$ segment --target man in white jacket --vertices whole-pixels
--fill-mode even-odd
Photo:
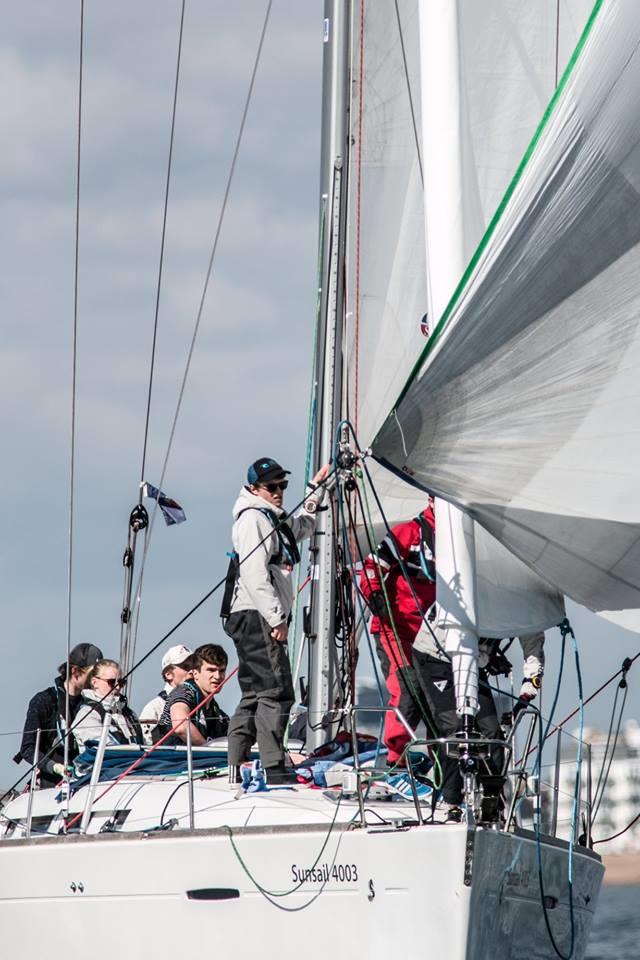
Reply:
[[[296,544],[313,534],[315,526],[315,508],[321,501],[325,490],[314,490],[328,475],[329,467],[325,466],[313,478],[309,493],[315,504],[307,501],[298,513],[284,522],[283,495],[288,485],[287,472],[273,458],[261,458],[249,466],[246,485],[242,488],[233,509],[232,543],[237,559],[236,575],[228,611],[223,609],[226,633],[233,639],[239,660],[238,677],[242,696],[230,723],[228,737],[230,766],[234,768],[250,759],[251,748],[257,737],[261,760],[270,784],[294,781],[284,768],[284,738],[290,710],[295,698],[287,648],[288,629],[293,601],[291,574],[293,567],[300,559]]]

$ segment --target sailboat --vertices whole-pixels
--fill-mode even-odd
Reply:
[[[320,214],[320,281],[311,445],[313,460],[338,466],[333,508],[319,514],[311,555],[311,592],[304,624],[309,661],[308,751],[323,745],[342,725],[354,738],[354,761],[326,791],[305,788],[239,793],[224,777],[224,743],[214,756],[173,747],[180,775],[135,773],[117,782],[101,766],[105,755],[116,762],[125,748],[98,751],[92,782],[77,785],[68,803],[61,791],[41,790],[13,798],[0,812],[0,933],[7,958],[36,955],[43,928],[57,930],[71,959],[90,949],[98,960],[125,942],[127,955],[168,954],[184,949],[185,930],[213,926],[216,952],[244,957],[374,953],[393,950],[413,959],[432,952],[446,960],[584,957],[604,868],[591,847],[588,752],[582,753],[569,841],[557,831],[558,772],[533,756],[540,718],[525,713],[519,742],[507,740],[509,795],[504,821],[485,822],[471,782],[465,823],[438,823],[414,796],[390,801],[374,771],[357,760],[359,709],[353,678],[353,622],[337,646],[338,566],[355,575],[359,543],[419,510],[429,492],[438,498],[438,616],[448,633],[464,710],[473,711],[477,636],[502,637],[552,626],[562,620],[564,594],[633,628],[638,607],[637,531],[630,485],[640,472],[630,436],[634,426],[637,272],[634,267],[639,126],[636,114],[640,18],[631,0],[600,0],[580,18],[581,3],[453,0],[325,1],[323,37],[324,79]],[[613,410],[621,435],[612,441],[602,422]],[[603,462],[609,464],[606,499],[601,496]],[[94,937],[108,914],[110,937]],[[415,738],[413,748],[424,753],[431,745]]]

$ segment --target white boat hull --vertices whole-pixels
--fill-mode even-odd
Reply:
[[[62,944],[66,960],[113,960],[113,956],[172,958],[187,950],[238,960],[261,958],[383,956],[386,952],[409,960],[436,957],[440,960],[547,960],[554,955],[545,926],[540,897],[534,837],[481,829],[474,832],[470,886],[465,884],[466,826],[448,825],[363,830],[336,823],[323,850],[328,831],[325,824],[233,828],[234,851],[228,829],[37,838],[0,841],[0,938],[3,960],[25,960]],[[570,943],[566,844],[551,840],[542,846],[543,873],[551,926],[560,949],[567,955]],[[599,858],[585,851],[574,853],[574,888],[575,960],[584,956],[603,871]]]

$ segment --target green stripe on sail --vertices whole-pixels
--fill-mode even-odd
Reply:
[[[447,306],[413,368],[402,391],[392,409],[392,413],[396,410],[407,393],[418,373],[440,337],[492,236],[520,180],[545,129],[589,36],[598,14],[605,0],[596,0],[586,24],[578,42],[528,147],[508,186],[504,195]]]

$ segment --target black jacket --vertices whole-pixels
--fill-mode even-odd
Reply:
[[[35,758],[35,750],[37,730],[41,730],[39,757],[45,757],[49,752],[56,741],[60,741],[65,729],[66,698],[63,680],[59,676],[52,686],[35,694],[29,702],[19,753],[13,758],[18,764],[22,759],[33,765]],[[52,786],[61,778],[53,772],[53,764],[64,762],[64,746],[61,741],[50,754],[39,763],[42,786]],[[79,695],[70,697],[69,709],[71,723],[83,698]],[[69,748],[69,758],[73,759],[77,753],[75,742],[71,736]]]

